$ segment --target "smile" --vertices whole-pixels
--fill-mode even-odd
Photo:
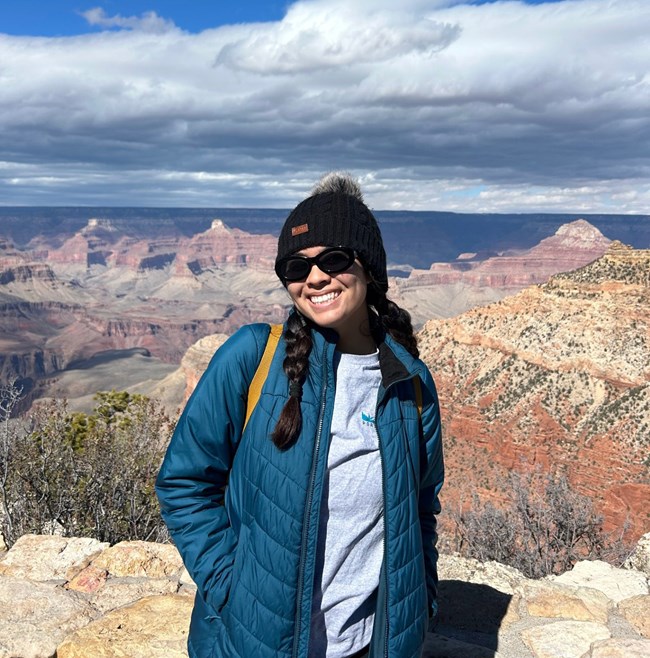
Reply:
[[[331,302],[339,296],[340,292],[332,292],[322,295],[315,295],[310,297],[311,303],[316,304],[326,304]]]

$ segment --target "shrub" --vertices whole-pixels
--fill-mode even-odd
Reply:
[[[508,498],[508,503],[502,507],[496,507],[491,502],[481,503],[475,495],[469,509],[451,512],[454,528],[454,536],[449,547],[464,555],[483,561],[493,560],[515,567],[532,579],[552,574],[559,574],[571,569],[577,561],[585,559],[601,559],[620,564],[630,551],[621,538],[603,532],[603,517],[597,514],[590,499],[571,488],[565,475],[559,473],[542,475],[539,470],[527,475],[513,473],[503,492]]]
[[[88,536],[112,543],[128,539],[160,541],[168,538],[160,515],[154,488],[155,478],[172,430],[172,423],[157,403],[143,396],[114,391],[98,393],[95,397],[97,403],[92,414],[70,413],[65,401],[57,400],[38,406],[27,418],[10,420],[12,407],[18,400],[14,390],[6,389],[0,398],[7,402],[0,409],[2,432],[0,436],[0,528],[8,546],[24,533],[57,533],[67,536]]]

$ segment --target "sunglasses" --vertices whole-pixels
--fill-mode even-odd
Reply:
[[[314,265],[327,274],[336,274],[346,270],[355,262],[356,254],[353,249],[345,247],[331,247],[325,249],[314,257],[310,257],[299,255],[290,255],[283,258],[276,263],[275,270],[279,278],[286,282],[294,282],[306,279]]]

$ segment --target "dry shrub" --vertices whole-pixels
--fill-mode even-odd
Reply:
[[[493,560],[515,567],[532,579],[568,571],[578,560],[601,559],[620,565],[631,549],[623,540],[624,530],[618,535],[603,532],[603,516],[596,513],[592,500],[571,488],[564,473],[542,474],[539,470],[525,475],[514,472],[503,490],[510,503],[499,508],[489,502],[482,503],[475,495],[469,508],[449,513],[454,524],[453,536],[447,538],[446,548],[481,561]]]
[[[27,418],[11,419],[11,407],[17,403],[16,388],[7,387],[0,396],[4,403],[0,410],[0,529],[8,546],[24,533],[55,533],[67,536],[86,536],[113,543],[129,539],[160,541],[167,538],[154,490],[155,479],[173,428],[172,423],[158,404],[144,396],[115,391],[98,393],[95,397],[97,403],[92,414],[70,413],[65,401],[57,400],[39,406]]]

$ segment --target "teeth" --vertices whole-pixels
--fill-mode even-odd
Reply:
[[[339,294],[333,292],[323,295],[311,296],[311,302],[318,304],[329,302],[334,300]]]

